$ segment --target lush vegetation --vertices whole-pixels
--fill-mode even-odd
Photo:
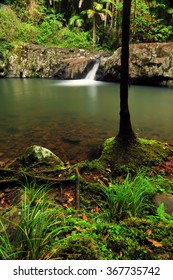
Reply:
[[[52,1],[38,0],[26,1],[22,0],[16,1],[11,0],[1,1],[0,12],[0,32],[1,50],[23,42],[62,47],[78,47],[83,48],[100,47],[112,50],[121,45],[121,31],[122,9],[122,0],[110,0],[84,1],[60,0]],[[136,42],[171,41],[173,37],[172,25],[173,23],[172,15],[173,11],[173,6],[170,0],[158,1],[134,0],[132,2],[131,25],[131,42]]]
[[[111,259],[160,259],[165,258],[170,260],[173,256],[173,247],[172,243],[173,233],[173,217],[165,213],[162,203],[157,209],[152,202],[152,197],[156,192],[168,190],[169,184],[169,191],[173,192],[171,188],[172,181],[160,176],[150,177],[141,172],[132,178],[129,174],[124,178],[108,186],[96,183],[96,184],[81,185],[81,207],[80,212],[71,207],[69,203],[73,201],[72,194],[69,190],[68,201],[62,205],[56,202],[55,197],[56,193],[52,194],[51,186],[40,185],[33,181],[26,180],[22,185],[20,192],[20,198],[17,205],[6,208],[1,215],[0,230],[0,259]]]
[[[62,174],[56,180],[61,193],[63,182],[74,182],[67,188],[65,201],[61,198],[57,200],[55,191],[52,191],[51,185],[41,185],[31,178],[43,180],[50,178],[46,169],[47,177],[34,175],[37,170],[38,166],[34,166],[34,170],[29,173],[29,169],[1,170],[5,178],[4,173],[10,173],[10,181],[18,185],[12,175],[26,176],[17,190],[18,200],[4,207],[0,218],[0,259],[94,259],[173,259],[173,216],[166,213],[162,202],[158,207],[154,206],[152,198],[157,192],[166,192],[173,193],[172,180],[160,175],[156,176],[153,170],[144,173],[138,172],[131,166],[131,173],[127,173],[129,166],[121,164],[121,170],[116,168],[111,169],[111,160],[108,160],[108,154],[114,159],[112,155],[114,140],[109,140],[100,159],[86,164],[86,170],[91,170],[89,180],[93,179],[93,183],[86,181],[87,171],[80,175],[78,168],[82,171],[81,163],[71,168],[63,167],[70,178],[60,181]],[[22,1],[10,1],[3,1],[0,11],[0,38],[1,42],[0,53],[5,54],[5,50],[21,43],[31,43],[61,47],[67,47],[100,48],[114,49],[120,45],[122,1],[105,0],[89,3],[85,1],[46,1],[42,0]],[[172,28],[172,11],[170,1],[137,1],[133,1],[131,17],[131,42],[147,42],[172,40],[173,35]],[[126,162],[129,155],[133,162],[136,157],[132,156],[133,148],[128,155],[123,147]],[[104,168],[96,165],[105,162],[105,153],[108,164]],[[146,164],[146,151],[141,151]],[[74,200],[78,202],[76,211]],[[54,173],[62,170],[50,170]],[[117,150],[121,152],[119,145]],[[76,194],[73,192],[76,186]],[[126,176],[122,175],[125,170]],[[4,183],[10,182],[6,179]]]

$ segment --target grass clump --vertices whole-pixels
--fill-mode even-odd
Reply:
[[[102,186],[100,187],[100,191],[103,195],[105,199],[105,206],[107,209],[107,214],[110,220],[114,220],[119,221],[126,218],[133,216],[134,217],[139,217],[151,211],[153,207],[151,200],[152,196],[154,195],[156,191],[149,179],[145,174],[140,173],[133,178],[128,174],[124,180],[119,184],[112,184],[108,187]]]
[[[63,213],[60,211],[59,206],[53,203],[50,198],[47,200],[48,189],[43,186],[39,187],[33,183],[24,186],[23,202],[22,203],[21,209],[18,209],[19,216],[18,221],[14,222],[14,221],[8,219],[8,213],[2,217],[1,223],[0,248],[0,259],[50,259],[53,254],[56,247],[56,244],[59,234],[65,229],[58,225],[60,225],[63,218]]]

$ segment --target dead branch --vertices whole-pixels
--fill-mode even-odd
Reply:
[[[77,166],[76,169],[75,168],[77,177],[76,184],[76,210],[79,211],[80,209],[80,174]]]

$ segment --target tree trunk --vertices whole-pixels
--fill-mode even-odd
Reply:
[[[96,36],[96,12],[93,17],[93,40],[94,46],[96,43],[96,39],[97,41]]]
[[[136,142],[136,137],[132,129],[130,117],[130,115],[128,103],[128,75],[129,69],[128,65],[129,61],[129,44],[130,22],[131,0],[124,0],[123,5],[123,11],[122,32],[122,42],[121,63],[121,72],[120,93],[120,121],[119,132],[117,136],[117,140],[121,143],[126,145],[132,143]]]

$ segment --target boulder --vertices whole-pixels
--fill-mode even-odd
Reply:
[[[129,68],[129,82],[133,84],[143,84],[165,86],[173,86],[173,43],[143,43],[139,44],[134,44],[130,45]],[[121,48],[118,48],[109,58],[105,58],[105,57],[101,59],[100,72],[100,80],[120,82],[120,78],[121,60],[120,62],[121,54]]]
[[[157,206],[158,206],[162,203],[164,203],[164,208],[166,213],[171,215],[173,212],[173,195],[166,193],[158,193],[154,196],[153,201],[153,203]]]
[[[20,160],[24,166],[28,166],[32,164],[37,163],[54,164],[61,166],[64,166],[64,164],[58,156],[57,156],[48,149],[40,146],[34,145],[26,149],[26,150],[22,156],[21,155]]]

